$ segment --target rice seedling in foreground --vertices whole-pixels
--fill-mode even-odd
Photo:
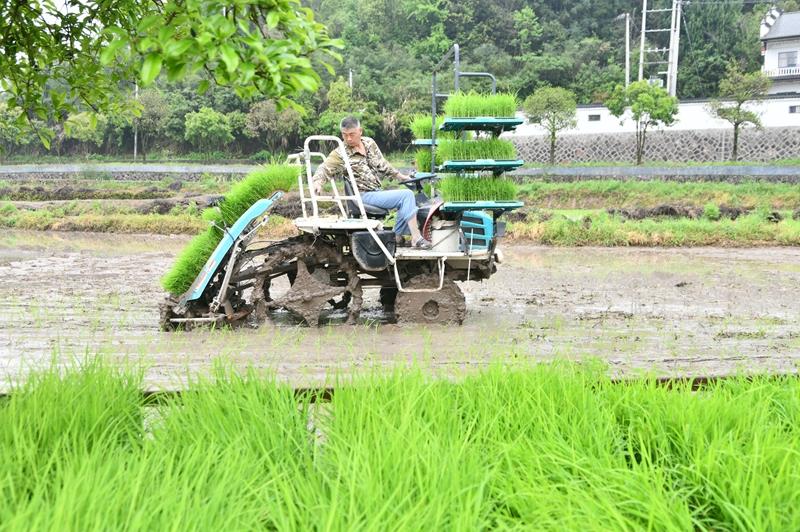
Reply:
[[[204,219],[216,224],[193,239],[180,254],[171,268],[162,278],[162,285],[168,292],[177,295],[186,291],[200,271],[222,237],[222,229],[216,226],[227,227],[235,223],[244,212],[258,200],[269,196],[277,190],[288,190],[296,186],[299,167],[286,165],[273,165],[252,172],[244,179],[234,185],[221,203],[218,209],[207,209],[203,214]]]
[[[483,94],[472,91],[466,93],[458,91],[450,95],[444,105],[445,115],[449,117],[513,117],[517,109],[516,95],[509,93]]]
[[[62,374],[55,370],[35,378],[0,406],[0,515],[5,529],[231,529],[437,529],[529,528],[546,529],[700,529],[797,530],[800,526],[798,479],[800,475],[800,383],[795,377],[730,379],[695,393],[687,384],[664,388],[645,378],[625,384],[611,383],[602,366],[559,363],[536,366],[495,366],[455,381],[441,381],[416,368],[338,380],[331,403],[313,405],[269,376],[220,370],[179,397],[149,406],[138,392],[139,379],[95,365]]]

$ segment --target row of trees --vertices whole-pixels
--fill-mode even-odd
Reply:
[[[506,0],[488,3],[481,0],[306,0],[275,2],[252,0],[190,2],[174,0],[139,0],[70,2],[69,10],[43,0],[13,0],[0,4],[0,73],[8,122],[0,126],[4,147],[34,151],[36,143],[26,142],[32,134],[48,149],[80,152],[97,143],[102,153],[131,152],[133,125],[141,132],[145,152],[159,149],[174,151],[221,149],[249,153],[263,149],[294,148],[305,133],[333,130],[344,113],[359,113],[368,131],[390,150],[403,147],[409,136],[403,126],[406,116],[429,108],[431,68],[454,41],[463,44],[462,69],[492,71],[500,81],[499,89],[516,92],[521,100],[548,86],[572,91],[578,103],[614,101],[614,88],[622,83],[623,26],[614,19],[628,11],[636,21],[640,0],[572,0]],[[686,3],[678,88],[680,97],[716,96],[726,65],[734,58],[746,72],[759,68],[758,22],[771,3],[747,0]],[[334,71],[335,64],[340,73],[352,71],[355,84],[353,91]],[[796,10],[797,0],[781,0],[780,7]],[[136,79],[143,90],[139,99],[131,97]],[[483,81],[468,81],[467,88],[478,87]]]
[[[367,102],[354,93],[343,79],[333,79],[322,92],[298,97],[299,106],[281,106],[273,99],[243,100],[229,88],[211,85],[201,96],[197,94],[198,85],[204,80],[199,76],[175,83],[158,82],[131,97],[141,110],[138,117],[134,118],[112,113],[73,112],[64,120],[34,120],[34,129],[21,127],[17,122],[21,109],[12,109],[0,99],[0,157],[12,155],[34,155],[48,152],[56,155],[97,153],[107,155],[131,154],[135,129],[137,131],[139,155],[146,159],[152,153],[180,156],[189,152],[200,152],[207,156],[220,152],[235,157],[278,155],[299,149],[306,135],[321,133],[338,134],[338,123],[346,114],[355,113],[361,116],[366,131],[391,148],[407,141],[410,134],[404,126],[409,117],[390,111],[379,111],[374,102]],[[35,129],[49,128],[53,133],[49,147],[44,147],[35,134]]]
[[[619,84],[605,102],[612,115],[620,118],[628,112],[635,125],[635,158],[637,163],[642,165],[648,130],[654,127],[673,124],[678,110],[678,100],[663,89],[644,81],[636,81],[625,88]],[[740,128],[749,125],[761,128],[760,116],[746,104],[763,100],[770,86],[770,80],[759,71],[751,73],[744,73],[735,62],[728,66],[726,75],[720,83],[719,94],[725,101],[718,99],[712,100],[709,107],[714,115],[731,123],[733,129],[732,160],[738,160],[738,144]],[[565,88],[548,88],[538,90],[524,101],[524,109],[530,120],[542,126],[549,134],[549,163],[555,165],[555,153],[558,133],[576,126],[576,95]]]

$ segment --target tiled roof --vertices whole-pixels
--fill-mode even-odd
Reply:
[[[762,40],[767,40],[783,38],[800,37],[800,12],[787,12],[780,15],[772,26]]]

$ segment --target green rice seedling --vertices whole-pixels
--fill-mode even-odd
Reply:
[[[32,504],[46,502],[58,496],[61,489],[60,482],[67,468],[90,455],[109,457],[115,453],[135,452],[142,431],[141,374],[112,368],[96,358],[63,370],[55,366],[32,374],[23,385],[13,390],[12,395],[0,403],[0,484],[0,520],[12,529],[10,516],[22,517],[17,524],[21,530],[32,525],[25,522],[26,513],[23,509]]]
[[[494,159],[498,160],[507,159],[514,159],[516,156],[516,150],[512,142],[502,139],[493,139],[480,139],[464,141],[462,140],[444,140],[437,147],[437,156],[440,155],[443,160],[463,160]]]
[[[193,239],[181,253],[172,267],[161,280],[163,287],[169,292],[176,295],[185,292],[202,269],[206,261],[222,238],[222,226],[231,226],[251,206],[260,199],[268,197],[277,190],[288,190],[296,186],[299,167],[286,165],[276,165],[262,168],[252,172],[243,180],[234,184],[220,205],[218,209],[207,209],[203,214],[203,218],[216,224]]]
[[[472,91],[466,93],[458,91],[450,95],[444,105],[445,115],[449,117],[514,117],[517,109],[516,95],[509,93],[483,94]]]
[[[429,172],[431,169],[431,152],[430,148],[419,148],[415,154],[415,167],[417,171],[424,172]],[[436,164],[439,165],[443,163],[443,159],[439,151],[437,149],[436,158]]]
[[[432,120],[430,115],[422,114],[416,114],[411,117],[409,124],[409,126],[415,139],[430,139],[432,132]],[[436,123],[437,131],[436,135],[438,139],[455,138],[456,134],[455,132],[447,132],[437,130],[444,120],[444,116],[438,116]]]
[[[451,175],[442,179],[438,185],[444,201],[471,201],[486,200],[505,201],[517,199],[517,185],[509,179],[498,177],[466,177]]]
[[[321,404],[254,370],[239,374],[219,365],[208,378],[193,381],[180,396],[145,401],[140,394],[141,374],[112,371],[94,362],[65,372],[55,369],[36,375],[0,404],[0,516],[4,530],[188,529],[379,530],[387,528],[433,530],[517,529],[678,530],[800,530],[797,481],[800,476],[800,381],[795,376],[734,378],[694,391],[689,383],[661,386],[645,375],[625,383],[611,382],[604,365],[588,360],[579,365],[560,361],[538,365],[507,361],[518,353],[503,353],[504,358],[480,371],[439,380],[420,366],[335,379],[331,402]]]

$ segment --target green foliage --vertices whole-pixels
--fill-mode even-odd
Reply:
[[[10,2],[0,7],[0,33],[5,37],[0,46],[0,67],[12,106],[24,109],[21,119],[59,117],[75,112],[77,101],[86,102],[94,108],[112,114],[122,111],[133,112],[135,108],[123,95],[124,85],[138,79],[144,87],[151,84],[163,70],[171,82],[202,70],[207,70],[218,84],[232,86],[241,97],[260,95],[281,99],[318,88],[320,79],[312,61],[330,69],[327,59],[340,57],[333,49],[342,46],[340,42],[330,39],[324,26],[314,20],[312,10],[300,6],[299,0],[287,0],[276,3],[262,0],[237,0],[235,10],[224,0],[210,0],[202,2],[124,0],[110,6],[98,0],[74,3],[68,10],[51,1],[38,0],[31,2]],[[47,144],[53,135],[42,133],[42,140]],[[45,69],[40,65],[59,65]]]
[[[612,114],[619,118],[629,109],[630,115],[636,126],[636,164],[642,164],[648,128],[672,124],[678,111],[678,103],[677,98],[670,96],[665,89],[651,84],[644,80],[631,83],[627,88],[620,85],[615,88],[610,98],[606,101],[606,105]]]
[[[710,384],[698,393],[689,382],[660,387],[651,376],[615,384],[600,363],[508,364],[520,354],[513,350],[487,369],[451,380],[435,379],[420,368],[339,379],[330,402],[312,404],[310,397],[253,370],[240,375],[218,364],[209,377],[196,381],[178,397],[165,397],[155,406],[140,393],[142,373],[114,371],[95,362],[37,374],[0,405],[0,475],[3,479],[0,513],[8,530],[50,530],[70,523],[74,529],[199,530],[319,530],[382,529],[459,530],[492,529],[599,530],[797,530],[800,518],[792,509],[797,497],[800,381],[792,377],[745,376]]]
[[[14,148],[26,145],[32,142],[33,138],[30,131],[20,125],[18,120],[21,113],[21,109],[10,109],[5,101],[0,101],[0,160],[13,152]]]
[[[516,95],[510,93],[482,94],[470,90],[470,92],[456,92],[450,95],[444,105],[444,112],[446,116],[453,117],[513,117],[517,109]]]
[[[707,203],[703,209],[703,217],[708,220],[714,221],[719,220],[721,216],[721,212],[719,206],[714,203]]]
[[[538,124],[545,128],[549,134],[550,142],[549,160],[550,164],[555,164],[555,153],[557,133],[562,130],[576,127],[576,112],[577,106],[574,94],[569,90],[557,87],[546,87],[538,90],[524,101],[523,108],[531,123]]]
[[[347,116],[354,116],[359,119],[365,135],[374,137],[380,129],[382,123],[382,119],[375,102],[364,100],[354,93],[344,79],[339,78],[331,82],[327,93],[328,101],[328,109],[320,115],[318,125],[318,132],[323,134],[340,135],[340,121]]]
[[[234,139],[229,121],[227,116],[212,109],[207,107],[203,107],[197,112],[191,113],[187,113],[185,119],[185,139],[202,150],[211,150],[212,148],[227,144]]]
[[[161,280],[163,288],[172,294],[179,295],[188,289],[221,239],[223,228],[233,225],[250,206],[260,199],[268,197],[277,190],[287,191],[296,186],[299,167],[287,165],[276,165],[265,167],[250,173],[247,177],[233,185],[219,206],[219,210],[213,208],[207,209],[203,214],[204,219],[217,225],[196,236],[179,255],[172,267]]]
[[[509,179],[497,177],[473,177],[447,176],[439,182],[439,189],[445,201],[512,200],[517,199],[517,185]]]
[[[738,160],[738,149],[739,131],[741,127],[751,124],[757,128],[761,127],[760,115],[756,112],[745,107],[748,103],[762,101],[766,95],[771,84],[770,78],[760,71],[749,73],[744,73],[737,63],[731,63],[728,67],[725,78],[721,80],[719,88],[720,97],[729,101],[724,103],[718,100],[712,100],[710,106],[713,113],[718,117],[730,122],[734,128],[734,133],[732,151],[732,160]]]
[[[474,140],[443,140],[437,144],[437,156],[444,160],[509,159],[515,159],[516,155],[516,150],[512,142],[504,139],[490,138],[483,138]]]
[[[148,150],[155,139],[166,136],[169,117],[170,117],[170,109],[168,101],[162,92],[155,88],[151,88],[142,91],[138,98],[142,108],[140,116],[136,119],[139,137],[139,144],[142,155],[145,160],[147,155]]]
[[[107,123],[105,116],[89,112],[83,112],[71,115],[64,123],[64,129],[66,138],[77,140],[84,143],[98,145],[102,143]]]
[[[249,137],[257,139],[271,151],[286,150],[289,145],[290,140],[299,134],[303,125],[302,115],[296,109],[290,108],[279,110],[274,101],[264,100],[253,104],[250,108],[246,117],[245,132]]]

